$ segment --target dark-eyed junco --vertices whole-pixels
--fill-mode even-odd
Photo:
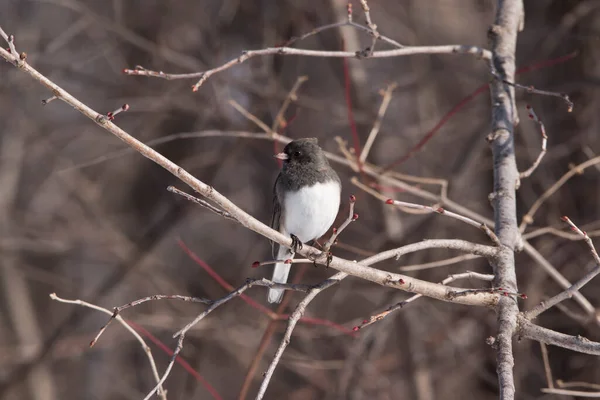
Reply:
[[[326,233],[336,218],[340,206],[341,183],[339,177],[331,167],[322,150],[319,146],[316,138],[306,138],[293,141],[286,145],[282,153],[275,155],[276,158],[283,160],[283,167],[276,180],[274,188],[274,206],[273,217],[271,226],[283,234],[291,236],[294,242],[294,247],[319,238]],[[280,283],[286,283],[291,265],[279,262],[275,266],[272,281]],[[273,256],[278,260],[286,260],[294,257],[294,250],[274,244],[273,249]],[[280,289],[269,289],[268,298],[269,303],[278,303],[282,300],[284,290]]]

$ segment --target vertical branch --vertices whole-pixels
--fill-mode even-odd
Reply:
[[[490,84],[492,107],[492,131],[488,138],[493,152],[494,180],[494,191],[491,196],[494,209],[495,230],[501,244],[498,258],[493,261],[495,279],[494,286],[513,292],[517,292],[514,251],[522,246],[517,223],[516,192],[519,178],[514,151],[514,125],[518,123],[514,95],[514,88],[504,82],[514,82],[515,70],[515,57],[517,34],[523,15],[523,5],[521,0],[498,0],[496,19],[489,32],[492,48],[492,69],[496,78]],[[517,325],[518,306],[516,300],[511,297],[502,297],[497,306],[498,330],[497,339],[497,370],[501,400],[513,400],[515,396],[515,388],[513,372],[514,360],[512,346],[512,337]]]

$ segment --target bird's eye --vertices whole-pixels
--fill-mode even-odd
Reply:
[[[295,151],[293,155],[296,157],[300,157],[301,156],[301,152],[299,151]]]

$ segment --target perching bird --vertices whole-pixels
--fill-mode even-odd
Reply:
[[[274,209],[271,227],[286,235],[290,235],[297,246],[319,238],[326,233],[333,223],[339,210],[341,190],[341,183],[339,177],[331,167],[323,151],[319,146],[316,138],[305,138],[293,141],[286,145],[282,153],[275,155],[276,158],[283,160],[283,167],[275,182],[274,191]],[[282,262],[275,265],[272,281],[279,283],[286,283],[291,265]],[[273,256],[277,260],[285,260],[293,258],[294,254],[292,249],[273,243]],[[269,303],[280,303],[283,296],[284,289],[269,289],[268,298]]]

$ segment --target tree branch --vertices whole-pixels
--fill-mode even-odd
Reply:
[[[297,323],[304,313],[308,304],[322,291],[338,283],[349,275],[342,272],[339,272],[330,278],[310,290],[308,294],[298,305],[292,314],[290,315],[286,331],[283,338],[269,367],[264,375],[264,378],[256,398],[256,400],[262,399],[266,391],[272,376],[286,348],[290,342],[292,333]]]
[[[521,315],[518,319],[519,325],[517,332],[518,336],[525,338],[568,349],[582,353],[594,355],[600,355],[600,343],[591,341],[585,337],[579,336],[574,336],[561,333],[536,325],[532,323]]]
[[[514,97],[514,87],[504,82],[514,82],[515,72],[515,57],[517,34],[523,15],[523,5],[521,0],[499,0],[494,24],[490,28],[489,33],[492,43],[492,64],[499,78],[493,80],[490,84],[492,107],[492,132],[488,138],[491,144],[494,161],[494,191],[490,197],[494,206],[495,231],[502,245],[498,258],[492,261],[495,277],[494,286],[504,288],[511,292],[518,292],[515,268],[514,250],[523,246],[517,224],[516,189],[519,178],[514,151],[514,127],[518,121]],[[497,371],[499,382],[501,400],[512,400],[516,397],[513,373],[514,360],[512,346],[512,338],[517,325],[518,305],[514,298],[504,297],[499,300],[497,307],[498,322],[497,347]]]

